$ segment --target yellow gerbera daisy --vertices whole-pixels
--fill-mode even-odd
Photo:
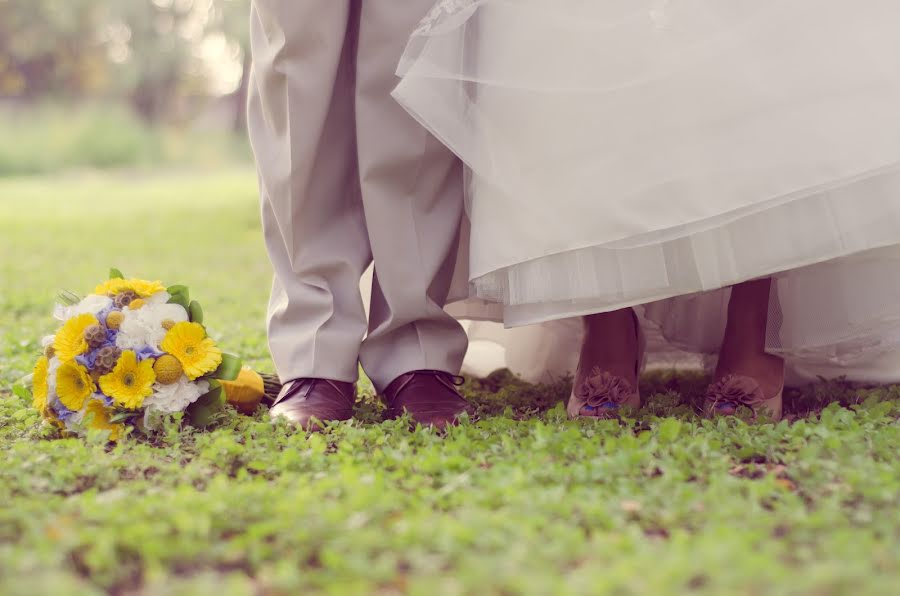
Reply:
[[[33,370],[32,394],[33,398],[33,407],[43,413],[47,405],[47,401],[49,389],[48,383],[49,361],[46,356],[41,356],[38,360]]]
[[[87,369],[73,360],[62,364],[57,371],[56,384],[56,390],[60,400],[65,407],[74,411],[80,410],[83,406],[86,399],[96,391],[96,386],[91,378]]]
[[[85,413],[85,418],[88,428],[93,429],[106,430],[110,430],[109,441],[116,441],[120,438],[124,430],[124,425],[110,422],[111,414],[112,410],[106,407],[101,401],[95,399],[88,402]]]
[[[222,362],[222,353],[213,340],[207,337],[204,327],[198,323],[188,322],[178,322],[167,333],[160,345],[162,350],[176,357],[179,361],[189,379],[194,380],[208,373],[214,372]]]
[[[111,279],[95,287],[94,294],[105,295],[113,294],[114,295],[128,290],[132,291],[140,297],[145,298],[162,291],[166,289],[164,285],[159,281],[149,281],[137,279]]]
[[[80,314],[66,321],[54,338],[53,347],[55,355],[63,362],[74,360],[76,356],[85,353],[88,349],[88,344],[85,338],[85,329],[98,324],[97,318],[91,314]]]
[[[141,407],[145,398],[153,394],[152,386],[156,378],[153,369],[154,360],[148,359],[138,362],[135,352],[128,350],[123,351],[112,372],[99,378],[100,386],[104,394],[112,398],[119,404],[128,409],[136,409]]]

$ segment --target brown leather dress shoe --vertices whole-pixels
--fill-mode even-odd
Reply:
[[[412,372],[402,375],[393,381],[383,393],[387,408],[385,419],[395,419],[408,412],[414,421],[420,424],[443,428],[449,424],[456,424],[460,415],[464,413],[472,414],[474,410],[456,389],[461,383],[461,379],[445,372],[426,370]]]
[[[283,387],[270,410],[270,417],[284,417],[304,430],[320,430],[322,424],[337,420],[347,420],[352,418],[356,397],[355,384],[323,379],[305,378],[286,383]]]

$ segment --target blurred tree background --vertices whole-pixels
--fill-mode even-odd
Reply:
[[[0,175],[44,171],[74,165],[99,167],[196,159],[213,161],[247,156],[243,130],[249,59],[248,38],[249,0],[0,0]],[[191,148],[192,140],[178,137],[178,133],[206,136],[206,142]],[[25,154],[34,145],[36,156]]]

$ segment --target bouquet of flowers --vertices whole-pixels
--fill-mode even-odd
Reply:
[[[190,299],[189,288],[179,285],[166,287],[159,282],[127,278],[114,268],[108,280],[97,286],[92,293],[83,298],[68,292],[62,292],[53,316],[62,324],[55,334],[42,339],[43,352],[34,367],[33,373],[19,388],[19,393],[26,393],[47,422],[77,434],[94,428],[109,431],[109,440],[118,440],[129,424],[145,431],[151,428],[154,415],[184,412],[194,426],[205,426],[224,405],[228,392],[235,396],[235,404],[244,411],[252,411],[266,392],[278,389],[248,368],[242,370],[240,358],[223,352],[203,327],[203,312],[198,302]]]

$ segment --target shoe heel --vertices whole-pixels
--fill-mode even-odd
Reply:
[[[781,420],[783,416],[783,398],[784,390],[782,389],[775,397],[765,401],[762,405],[762,408],[766,410],[769,416],[773,421],[777,422]]]

